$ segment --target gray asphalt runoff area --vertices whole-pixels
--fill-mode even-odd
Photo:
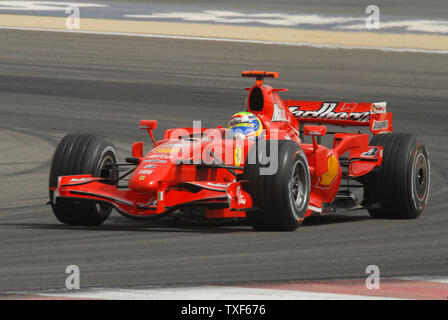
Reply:
[[[219,0],[150,0],[99,0],[91,2],[102,3],[123,3],[131,5],[143,5],[154,8],[163,7],[170,7],[185,10],[207,9],[216,10],[250,11],[269,12],[282,12],[292,14],[309,14],[338,15],[364,15],[366,7],[373,4],[379,7],[382,15],[404,18],[417,19],[446,19],[448,11],[446,0],[376,0],[372,2],[371,0],[346,0],[342,1],[328,0],[230,0],[223,1]]]
[[[31,290],[64,289],[67,265],[79,265],[82,287],[125,287],[221,284],[329,279],[364,278],[367,265],[378,265],[383,277],[423,275],[448,276],[447,187],[448,138],[447,134],[448,66],[446,54],[384,52],[376,50],[341,50],[271,45],[205,41],[123,37],[118,36],[0,30],[0,37],[0,292]],[[419,134],[428,147],[431,159],[431,192],[428,206],[418,220],[372,220],[366,211],[339,212],[334,215],[309,219],[296,232],[256,232],[244,222],[216,223],[169,218],[155,222],[137,222],[128,220],[115,212],[100,227],[69,227],[57,222],[48,204],[48,177],[51,158],[57,144],[67,132],[89,132],[103,135],[115,142],[121,159],[130,156],[133,141],[146,141],[145,153],[151,145],[147,132],[138,129],[139,119],[158,119],[156,137],[160,138],[165,129],[192,125],[193,120],[203,120],[203,126],[225,125],[232,114],[244,110],[245,87],[252,85],[252,80],[239,77],[241,70],[280,71],[280,78],[266,82],[277,87],[289,88],[282,98],[339,101],[388,101],[388,110],[393,111],[395,131]]]

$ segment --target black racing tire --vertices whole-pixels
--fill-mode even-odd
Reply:
[[[102,224],[110,214],[112,209],[110,205],[88,201],[78,201],[73,199],[61,198],[54,199],[54,192],[50,189],[57,186],[59,176],[83,174],[91,174],[96,177],[112,178],[116,176],[108,164],[117,162],[117,154],[114,145],[106,138],[98,135],[88,134],[68,134],[60,142],[55,151],[52,161],[49,178],[50,194],[50,201],[54,214],[59,221],[67,225],[86,226],[94,226]]]
[[[369,144],[372,146],[383,146],[383,161],[381,167],[367,175],[364,184],[364,197],[369,213],[373,218],[386,219],[415,219],[422,213],[425,207],[429,196],[430,176],[430,163],[428,150],[419,137],[413,134],[393,133],[376,135]]]
[[[249,223],[255,230],[264,231],[293,231],[301,224],[307,211],[310,194],[310,173],[306,155],[296,142],[288,140],[279,140],[273,141],[263,140],[251,148],[248,155],[241,180],[247,180],[243,184],[243,189],[251,195],[254,204],[259,210],[246,212]],[[279,154],[275,153],[276,148]]]

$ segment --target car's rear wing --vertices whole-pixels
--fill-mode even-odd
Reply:
[[[375,134],[387,132],[392,132],[392,113],[386,111],[386,102],[366,103],[357,103],[313,101],[283,100],[284,105],[299,121],[305,123],[314,123],[331,124],[341,126],[369,126],[371,131]]]

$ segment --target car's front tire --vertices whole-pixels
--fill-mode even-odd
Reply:
[[[54,214],[59,221],[67,225],[93,226],[102,224],[110,214],[112,207],[106,204],[68,199],[54,198],[54,193],[51,189],[57,186],[59,176],[83,174],[91,174],[96,177],[110,178],[114,177],[114,173],[109,165],[117,162],[117,154],[114,145],[107,139],[99,135],[85,134],[68,134],[60,142],[54,154],[52,161],[49,178],[50,194],[50,201]]]
[[[419,137],[413,134],[404,134],[391,133],[387,134],[381,134],[374,137],[369,144],[372,146],[383,146],[383,161],[379,170],[371,172],[366,178],[364,184],[364,198],[370,215],[374,218],[411,219],[417,218],[423,211],[425,207],[429,196],[430,176],[430,166],[429,155],[426,146]]]
[[[243,184],[243,188],[252,196],[255,205],[259,210],[246,212],[250,224],[256,230],[268,230],[291,231],[296,229],[302,222],[307,211],[310,193],[310,175],[307,159],[302,149],[296,142],[288,140],[268,141],[261,143],[258,149],[255,143],[250,151],[245,165],[242,179],[248,181]],[[253,164],[250,159],[254,159]]]

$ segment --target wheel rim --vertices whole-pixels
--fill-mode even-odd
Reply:
[[[99,165],[98,173],[99,177],[104,178],[113,178],[114,176],[114,174],[112,164],[115,162],[111,155],[106,155],[102,160],[100,164]]]
[[[290,186],[290,195],[292,198],[295,207],[298,211],[302,211],[306,205],[307,199],[307,172],[305,166],[301,161],[297,161],[294,166],[289,186]]]
[[[115,161],[113,157],[110,155],[105,155],[102,159],[98,167],[98,176],[102,178],[114,178],[115,176],[112,165]],[[105,214],[111,211],[112,207],[108,204],[102,203],[97,203],[95,206],[96,210]],[[110,182],[105,182],[109,184],[114,184],[113,180]]]
[[[428,164],[427,159],[423,153],[419,153],[415,159],[413,165],[413,174],[412,178],[413,184],[413,190],[416,196],[419,201],[423,201],[428,193],[429,179],[429,168]]]

